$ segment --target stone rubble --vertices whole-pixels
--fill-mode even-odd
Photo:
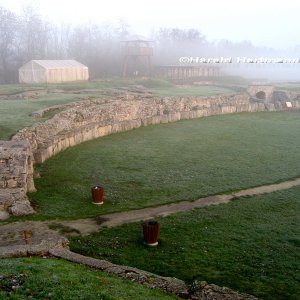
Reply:
[[[8,213],[18,216],[35,213],[26,195],[27,192],[34,192],[35,190],[33,178],[33,156],[30,144],[27,140],[16,140],[12,141],[0,141],[0,220],[6,219],[9,215]]]

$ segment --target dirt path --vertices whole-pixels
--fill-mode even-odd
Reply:
[[[115,213],[103,215],[98,219],[98,223],[95,219],[82,219],[67,221],[56,221],[36,222],[30,221],[10,223],[0,226],[0,257],[18,256],[22,254],[25,256],[29,253],[45,253],[51,248],[58,245],[67,245],[67,240],[59,232],[49,229],[49,225],[57,225],[58,230],[63,226],[69,227],[75,230],[82,235],[86,235],[97,231],[102,227],[112,227],[127,223],[142,221],[153,218],[166,216],[180,212],[184,212],[211,205],[216,205],[232,201],[241,197],[258,195],[291,188],[291,187],[300,185],[300,178],[294,180],[242,190],[231,194],[224,194],[202,198],[194,201],[184,201],[164,205],[125,212]],[[29,243],[25,244],[24,234],[25,230],[29,235]]]
[[[103,227],[112,227],[127,223],[142,221],[158,217],[162,217],[181,212],[189,211],[196,208],[199,208],[211,205],[216,205],[232,201],[241,197],[252,196],[291,188],[292,187],[300,185],[300,178],[276,184],[267,185],[243,190],[228,195],[224,194],[202,198],[194,201],[183,201],[151,208],[147,208],[125,212],[115,213],[104,215],[103,214],[98,222],[93,219],[82,219],[70,221],[62,221],[48,222],[49,225],[54,223],[69,227],[78,230],[82,235],[86,235],[96,231]]]

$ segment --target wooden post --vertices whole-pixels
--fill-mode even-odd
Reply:
[[[30,232],[26,230],[24,230],[23,233],[23,237],[25,245],[28,245],[29,244]]]

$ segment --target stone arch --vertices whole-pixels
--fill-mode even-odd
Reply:
[[[255,96],[257,96],[255,97],[262,100],[266,100],[266,93],[264,91],[260,91],[258,92],[257,92]]]
[[[247,91],[249,95],[258,99],[269,102],[272,101],[273,97],[274,90],[274,86],[270,85],[258,84],[254,85],[249,85]]]

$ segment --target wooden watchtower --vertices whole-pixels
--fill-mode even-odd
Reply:
[[[144,40],[140,39],[135,40],[123,41],[124,45],[124,56],[122,73],[124,77],[131,76],[140,76],[149,75],[151,71],[151,59],[153,55],[153,49],[150,45],[151,41]]]

